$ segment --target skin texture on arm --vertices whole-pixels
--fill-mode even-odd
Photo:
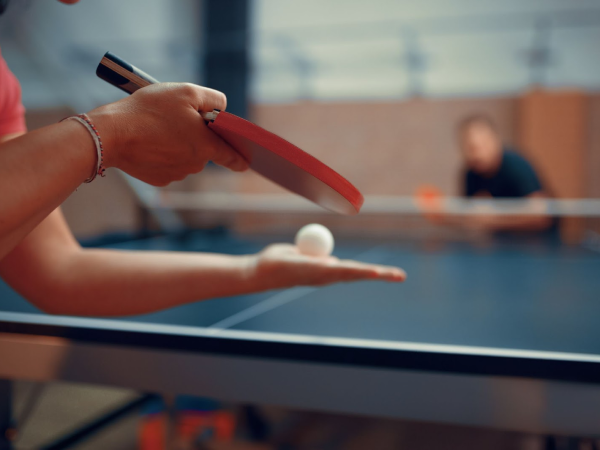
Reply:
[[[244,279],[246,260],[242,257],[230,257],[219,255],[202,255],[154,252],[127,252],[97,249],[82,249],[71,234],[60,211],[56,210],[31,233],[8,255],[0,263],[0,274],[8,283],[42,310],[53,313],[80,315],[99,315],[103,316],[124,315],[153,311],[186,302],[196,300],[195,293],[201,298],[203,290],[208,296],[231,295],[250,289]]]
[[[2,192],[0,200],[0,260],[45,217],[58,206],[88,177],[95,161],[93,141],[82,126],[73,122],[64,122],[32,132],[10,140],[6,137],[0,147],[0,185]]]
[[[348,261],[340,261],[335,258],[317,258],[300,255],[295,246],[284,244],[272,245],[256,255],[235,256],[201,253],[126,251],[98,249],[82,249],[71,234],[60,211],[56,210],[46,219],[0,262],[0,276],[35,305],[44,311],[57,314],[93,316],[120,316],[151,312],[195,301],[300,285],[321,285],[343,281],[374,279],[390,281],[403,281],[406,275],[400,269]]]

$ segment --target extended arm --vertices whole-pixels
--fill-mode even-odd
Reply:
[[[391,281],[403,281],[406,275],[400,269],[359,263],[352,261],[340,261],[335,258],[313,258],[298,254],[294,246],[282,244],[271,246],[256,255],[235,256],[201,253],[155,252],[139,252],[81,248],[71,234],[60,211],[56,210],[0,262],[0,276],[35,305],[48,312],[71,315],[118,316],[151,312],[199,300],[301,285],[316,285],[364,279],[377,279]]]
[[[524,215],[507,215],[495,214],[493,210],[480,211],[474,210],[474,215],[460,218],[463,227],[470,228],[489,232],[504,231],[542,231],[548,229],[552,223],[552,218],[546,214],[542,205],[532,203],[523,207],[527,208],[529,206],[533,207],[542,206],[539,216],[530,214]],[[548,197],[541,191],[537,191],[523,198],[525,200],[544,199]]]

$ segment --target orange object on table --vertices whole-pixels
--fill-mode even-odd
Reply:
[[[430,184],[422,184],[417,189],[415,195],[415,200],[418,207],[426,218],[433,223],[440,224],[443,220],[443,215],[442,208],[444,196],[441,190],[437,186]]]

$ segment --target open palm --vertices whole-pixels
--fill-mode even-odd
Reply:
[[[256,271],[256,278],[264,281],[272,288],[281,288],[302,285],[318,286],[341,282],[347,282],[363,280],[379,280],[393,282],[403,282],[407,276],[404,271],[395,267],[371,264],[350,260],[341,260],[334,256],[324,257],[307,256],[301,253],[295,245],[287,244],[272,244],[256,255],[254,270]]]

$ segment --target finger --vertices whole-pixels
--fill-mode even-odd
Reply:
[[[392,282],[403,282],[406,278],[405,274],[401,273],[402,272],[388,271],[374,270],[367,272],[358,271],[354,270],[345,274],[346,281],[370,280],[374,280]]]
[[[234,171],[244,171],[248,169],[249,163],[237,152],[215,133],[204,133],[205,143],[212,150],[212,154],[209,159],[216,164]],[[187,88],[193,93],[192,98],[192,104],[197,111],[212,111],[213,109],[226,110],[227,102],[225,95],[221,92],[192,84],[187,84]],[[199,118],[205,130],[206,126],[203,119]]]
[[[207,88],[202,88],[204,93],[204,101],[202,107],[202,109],[198,109],[198,111],[211,111],[217,109],[221,111],[225,111],[227,106],[227,99],[224,93],[213,89]]]
[[[376,265],[370,265],[376,271],[378,276],[391,279],[395,281],[404,281],[407,276],[405,271],[400,268],[394,266]]]
[[[364,280],[376,280],[392,282],[401,282],[405,280],[406,274],[400,268],[358,263],[355,261],[344,261],[336,264],[323,266],[314,280],[312,284],[319,285],[324,285],[342,282],[352,282]]]
[[[189,83],[185,83],[186,93],[190,93],[190,102],[196,111],[205,112],[209,112],[215,109],[223,111],[226,109],[227,103],[226,97],[222,92],[208,88]]]
[[[344,282],[351,282],[367,280],[371,280],[375,279],[380,278],[376,271],[370,269],[362,268],[356,268],[338,267],[334,272],[330,274],[330,278],[328,281],[329,283]]]
[[[396,267],[361,263],[356,261],[348,260],[338,262],[337,266],[353,272],[353,274],[359,277],[401,282],[406,279],[406,273],[401,269]]]
[[[377,274],[376,278],[387,281],[396,282],[404,282],[407,277],[406,273],[402,270],[397,268],[378,268],[376,270]]]
[[[236,172],[246,171],[249,167],[249,164],[247,160],[222,139],[209,129],[206,128],[206,124],[202,123],[201,126],[205,127],[205,133],[203,133],[203,146],[209,150],[208,158],[216,164]],[[203,119],[199,119],[203,122]]]

